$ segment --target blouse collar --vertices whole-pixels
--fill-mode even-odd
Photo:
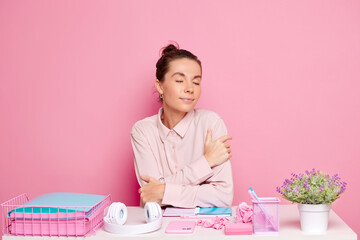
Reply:
[[[170,133],[172,131],[173,131],[179,135],[182,139],[184,137],[186,133],[190,126],[190,124],[194,116],[194,110],[192,110],[185,115],[185,116],[172,130],[168,128],[162,123],[161,118],[163,112],[163,108],[160,108],[158,113],[157,120],[160,137],[163,142],[165,142],[164,141]]]

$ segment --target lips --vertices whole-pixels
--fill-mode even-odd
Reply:
[[[195,99],[189,98],[180,98],[181,100],[187,103],[192,103],[194,100]]]

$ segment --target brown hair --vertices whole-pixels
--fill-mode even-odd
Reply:
[[[162,81],[163,83],[165,74],[168,72],[170,62],[177,59],[185,58],[196,61],[200,66],[201,69],[201,63],[199,59],[192,53],[186,50],[182,49],[181,50],[176,42],[174,44],[170,44],[162,49],[162,55],[156,64],[156,77],[161,83]]]

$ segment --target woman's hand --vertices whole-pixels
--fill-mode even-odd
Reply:
[[[164,194],[165,188],[165,184],[163,184],[159,181],[153,178],[146,176],[143,175],[139,177],[144,181],[148,183],[143,186],[143,187],[139,189],[140,198],[144,204],[147,202],[156,202],[161,203]]]
[[[212,141],[212,133],[211,129],[208,129],[206,138],[205,143],[204,151],[204,155],[209,164],[210,167],[212,168],[216,166],[220,165],[232,157],[231,153],[230,144],[226,141],[232,139],[232,137],[227,135],[225,135],[221,137],[214,141]]]

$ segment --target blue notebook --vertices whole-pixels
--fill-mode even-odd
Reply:
[[[50,193],[41,195],[33,199],[26,203],[22,206],[8,212],[8,217],[10,217],[10,214],[15,211],[17,213],[31,213],[35,214],[39,213],[52,214],[62,213],[81,212],[85,212],[90,214],[93,212],[89,210],[91,210],[94,205],[104,199],[106,196],[101,195],[85,194],[76,193],[60,192]],[[71,207],[76,207],[78,206],[83,208],[68,208]],[[25,207],[29,205],[31,207]]]
[[[232,216],[232,208],[230,207],[201,207],[198,212],[197,215],[221,215]]]

